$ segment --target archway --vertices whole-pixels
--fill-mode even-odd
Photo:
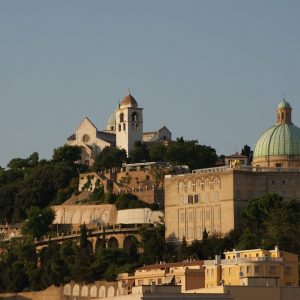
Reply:
[[[99,298],[105,298],[106,296],[106,291],[105,286],[101,286],[99,290]]]
[[[114,237],[111,237],[108,241],[108,247],[113,248],[118,248],[119,246],[118,240]]]
[[[88,286],[84,285],[82,288],[81,292],[81,296],[86,297],[88,297]]]
[[[80,289],[78,284],[75,284],[73,288],[73,292],[72,295],[75,296],[79,296],[79,293]]]
[[[137,240],[135,236],[131,235],[125,238],[123,242],[123,249],[130,257],[134,257],[137,256],[138,241]]]
[[[105,241],[102,240],[104,239],[99,238],[96,240],[95,249],[95,253],[97,253],[101,248],[103,248],[101,249],[106,248]]]

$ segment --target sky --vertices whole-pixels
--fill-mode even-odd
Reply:
[[[214,147],[218,154],[231,154],[240,150],[246,143],[252,147],[263,131],[274,124],[276,107],[284,95],[293,108],[293,122],[300,127],[300,0],[281,0],[223,1],[207,0],[135,0],[110,0],[104,1],[80,0],[25,0],[0,0],[0,135],[1,141],[0,166],[4,167],[14,157],[27,157],[34,151],[38,152],[41,158],[50,158],[54,149],[64,144],[68,136],[72,134],[85,116],[89,117],[99,130],[104,129],[110,116],[129,89],[144,111],[144,131],[156,130],[165,125],[172,131],[174,139],[182,136],[186,139],[197,139],[199,143]]]

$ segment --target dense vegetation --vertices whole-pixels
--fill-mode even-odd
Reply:
[[[276,245],[283,250],[300,254],[300,244],[298,236],[300,228],[300,202],[292,200],[285,200],[276,194],[267,194],[260,198],[251,200],[241,213],[239,229],[230,232],[224,236],[209,233],[204,229],[202,241],[195,240],[189,246],[184,239],[181,245],[176,248],[165,241],[163,224],[158,224],[153,228],[141,227],[141,243],[133,239],[130,247],[125,250],[108,247],[105,232],[100,243],[93,252],[86,227],[82,226],[79,241],[66,241],[61,245],[50,240],[48,246],[37,252],[34,247],[33,238],[39,237],[50,230],[55,215],[48,205],[61,203],[77,191],[79,172],[85,168],[75,163],[80,157],[79,147],[64,146],[55,149],[51,160],[39,160],[38,154],[34,153],[25,159],[17,158],[10,161],[7,169],[0,168],[0,222],[22,222],[23,239],[13,239],[7,244],[3,244],[0,259],[0,291],[18,291],[43,289],[53,284],[60,285],[73,280],[77,282],[86,283],[96,280],[114,280],[118,273],[131,271],[140,266],[161,261],[174,262],[191,258],[202,259],[209,259],[230,249],[272,248]],[[181,138],[167,146],[159,144],[149,147],[137,142],[128,159],[133,162],[150,161],[168,161],[174,164],[187,164],[191,169],[214,166],[217,158],[214,148],[199,145],[197,141],[186,141]],[[132,194],[113,195],[105,192],[99,183],[91,194],[89,201],[100,204],[102,203],[115,204],[118,209],[150,207]],[[122,163],[127,161],[125,151],[112,147],[107,147],[97,159],[93,168],[98,171],[108,170],[112,172],[121,167]],[[158,169],[155,177],[159,186],[163,173]],[[251,160],[251,148],[244,146],[244,152]],[[124,185],[128,184],[129,178],[124,178]],[[90,189],[87,182],[86,190]]]
[[[11,160],[8,164],[8,169],[0,169],[0,223],[17,223],[27,218],[27,213],[32,206],[43,208],[55,203],[61,203],[73,194],[77,190],[78,182],[78,173],[81,167],[74,162],[80,158],[80,147],[63,146],[54,150],[53,156],[51,160],[39,160],[38,154],[34,153],[25,159],[17,158]]]

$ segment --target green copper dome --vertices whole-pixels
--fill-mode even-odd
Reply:
[[[264,132],[257,142],[255,147],[254,154],[254,158],[266,156],[287,155],[300,155],[300,128],[299,128],[293,124],[278,124],[273,126]],[[279,104],[278,109],[281,104],[286,105],[288,103],[284,101]],[[289,108],[290,107],[284,107]]]
[[[116,116],[115,112],[113,112],[110,117],[108,121],[107,126],[115,126],[116,122]]]

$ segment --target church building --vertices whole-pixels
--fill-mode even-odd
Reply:
[[[160,143],[166,143],[172,141],[172,134],[165,125],[160,130],[149,132],[143,132],[143,108],[139,107],[137,102],[133,96],[129,92],[123,99],[116,110],[112,114],[109,119],[105,130],[98,130],[94,124],[86,117],[84,119],[76,130],[77,131],[67,139],[67,144],[79,146],[82,150],[82,154],[81,163],[89,165],[92,165],[98,154],[107,146],[115,146],[121,149],[125,149],[128,155],[134,147],[135,142],[139,141],[147,144]]]
[[[204,229],[212,233],[225,234],[239,225],[239,215],[241,210],[251,199],[258,198],[267,193],[277,193],[285,199],[296,199],[300,201],[300,129],[292,123],[292,109],[289,103],[284,99],[277,107],[276,118],[276,124],[265,131],[258,140],[255,147],[252,166],[243,165],[239,159],[225,166],[206,169],[193,170],[191,174],[173,175],[167,175],[165,179],[165,211],[166,239],[170,242],[181,242],[184,236],[189,243],[196,239],[201,240]]]

